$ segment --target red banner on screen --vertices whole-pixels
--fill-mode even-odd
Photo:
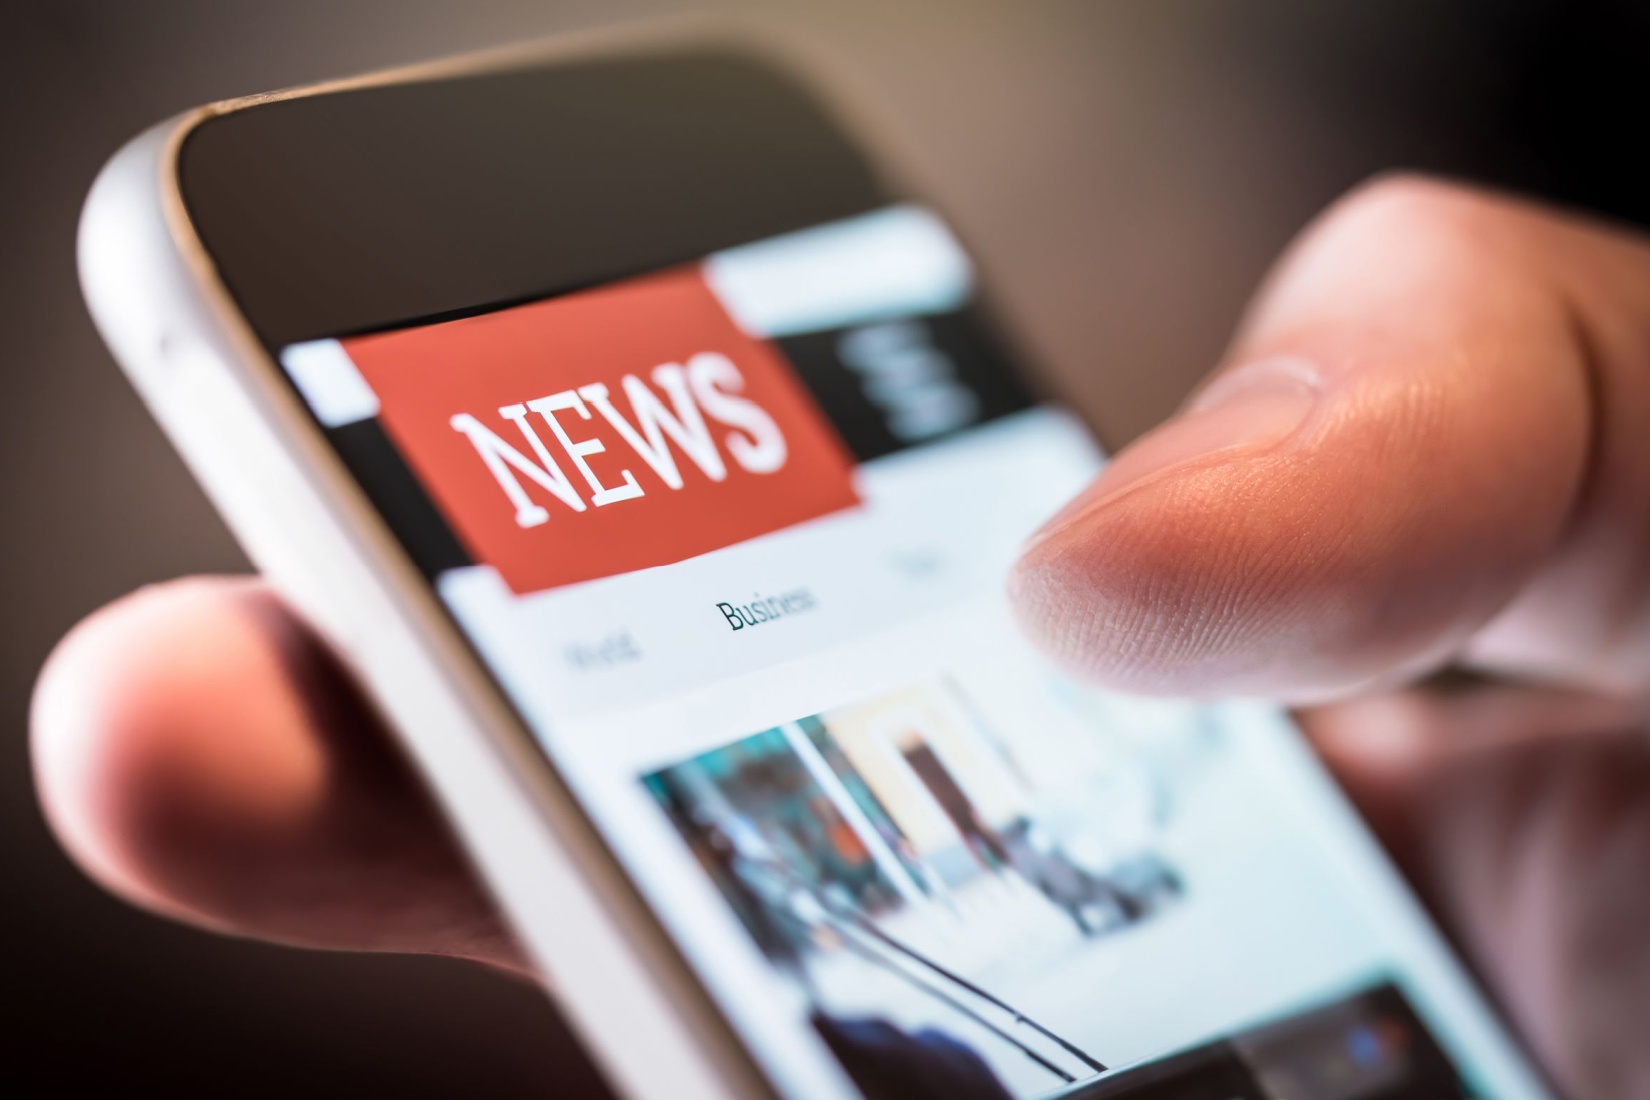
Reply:
[[[486,315],[341,341],[379,400],[382,424],[476,559],[496,567],[514,591],[524,593],[675,562],[858,504],[850,454],[776,349],[739,331],[696,269],[682,269]]]

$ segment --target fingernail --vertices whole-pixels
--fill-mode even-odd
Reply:
[[[1291,356],[1254,361],[1224,374],[1194,395],[1174,418],[1135,442],[1108,464],[1092,487],[1046,523],[1033,541],[1039,541],[1149,478],[1227,452],[1259,452],[1275,447],[1294,435],[1308,418],[1321,392],[1321,378],[1312,362]]]

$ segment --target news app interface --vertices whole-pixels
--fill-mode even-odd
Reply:
[[[971,264],[939,219],[919,206],[894,206],[579,292],[457,319],[287,347],[280,358],[292,381],[777,1086],[788,1096],[1106,1097],[1307,1100],[1425,1100],[1545,1096],[1290,726],[1270,707],[1126,697],[1075,683],[1027,647],[1007,610],[1003,580],[1020,544],[1095,474],[1102,460],[1079,422],[1027,395],[973,307]]]

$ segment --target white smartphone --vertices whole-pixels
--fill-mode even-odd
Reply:
[[[1005,607],[1003,577],[1021,541],[1098,471],[1104,458],[1083,425],[1027,382],[988,317],[975,267],[942,216],[872,166],[794,78],[741,46],[676,45],[576,53],[530,49],[207,107],[154,128],[117,154],[91,191],[79,241],[84,289],[103,335],[251,555],[336,647],[395,729],[615,1091],[633,1097],[1256,1100],[1533,1100],[1552,1096],[1281,711],[1268,705],[1131,698],[1076,684],[1027,647]]]

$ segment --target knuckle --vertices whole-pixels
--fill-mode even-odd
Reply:
[[[1404,172],[1379,176],[1348,192],[1305,229],[1282,257],[1245,318],[1244,336],[1251,340],[1338,320],[1362,323],[1397,309],[1430,315],[1462,306],[1461,288],[1475,288],[1481,313],[1491,300],[1508,310],[1540,305],[1547,284],[1538,275],[1547,237],[1541,217],[1519,201],[1452,181]]]
[[[1313,235],[1371,237],[1387,240],[1452,233],[1509,216],[1506,200],[1465,184],[1416,173],[1392,173],[1378,176],[1356,187],[1330,208]]]

